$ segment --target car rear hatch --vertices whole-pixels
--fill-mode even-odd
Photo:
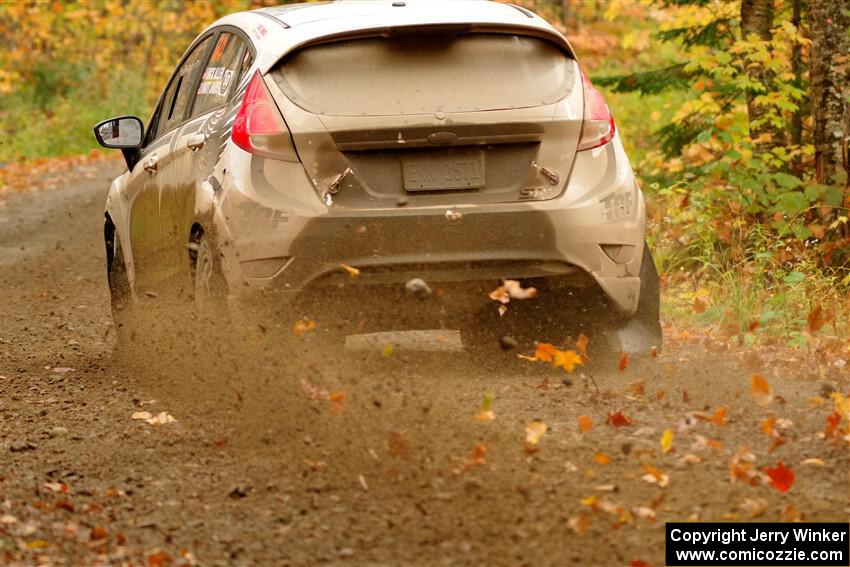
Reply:
[[[564,190],[581,133],[583,99],[578,65],[561,47],[545,39],[512,33],[471,33],[469,25],[404,27],[376,36],[357,37],[309,45],[289,54],[272,69],[266,82],[289,127],[301,161],[321,198],[337,207],[360,209],[390,208],[405,204],[416,206],[498,203],[555,198]]]

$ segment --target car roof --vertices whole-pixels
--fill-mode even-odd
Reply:
[[[286,54],[308,44],[358,35],[379,34],[410,27],[450,25],[469,25],[471,31],[485,32],[492,31],[510,32],[542,37],[555,43],[572,56],[574,52],[565,38],[547,22],[524,8],[488,0],[338,0],[331,2],[320,2],[284,5],[231,14],[220,19],[211,26],[231,25],[242,29],[251,39],[257,49],[257,67],[264,74]]]

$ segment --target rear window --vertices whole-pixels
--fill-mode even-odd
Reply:
[[[303,49],[286,58],[272,73],[279,86],[292,101],[310,112],[327,115],[369,116],[482,111],[540,106],[557,102],[567,95],[573,82],[574,66],[566,54],[553,44],[537,38],[504,34],[475,34],[461,36],[439,35],[418,35],[389,38],[365,38],[319,45]]]

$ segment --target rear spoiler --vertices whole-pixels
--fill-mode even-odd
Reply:
[[[261,61],[259,65],[260,71],[265,74],[280,61],[292,53],[307,47],[353,39],[360,39],[374,37],[383,37],[390,38],[408,35],[429,35],[433,34],[448,35],[463,35],[477,33],[521,35],[545,40],[557,46],[571,59],[576,59],[575,52],[565,37],[555,30],[533,25],[499,24],[453,23],[441,23],[437,24],[428,24],[381,26],[333,33],[294,44],[286,51],[278,55],[276,59],[272,60]]]

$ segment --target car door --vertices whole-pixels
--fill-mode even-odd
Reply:
[[[194,99],[194,93],[199,77],[208,57],[214,34],[207,34],[194,44],[181,61],[171,78],[148,128],[146,143],[140,162],[141,167],[148,173],[148,177],[138,193],[137,200],[139,204],[138,215],[131,221],[131,225],[138,234],[138,240],[142,246],[143,258],[138,268],[137,281],[145,288],[159,287],[168,276],[163,229],[160,212],[162,206],[160,200],[163,189],[174,185],[180,177],[174,166],[174,149],[180,127],[186,122]]]
[[[159,216],[163,239],[163,256],[168,279],[181,278],[176,281],[188,282],[189,265],[187,249],[195,213],[195,200],[198,186],[210,178],[230,133],[230,125],[238,109],[238,102],[232,100],[241,72],[249,67],[253,58],[253,48],[247,40],[233,29],[220,29],[212,42],[213,48],[195,89],[188,120],[177,132],[170,154],[171,162],[168,183],[160,183]]]

